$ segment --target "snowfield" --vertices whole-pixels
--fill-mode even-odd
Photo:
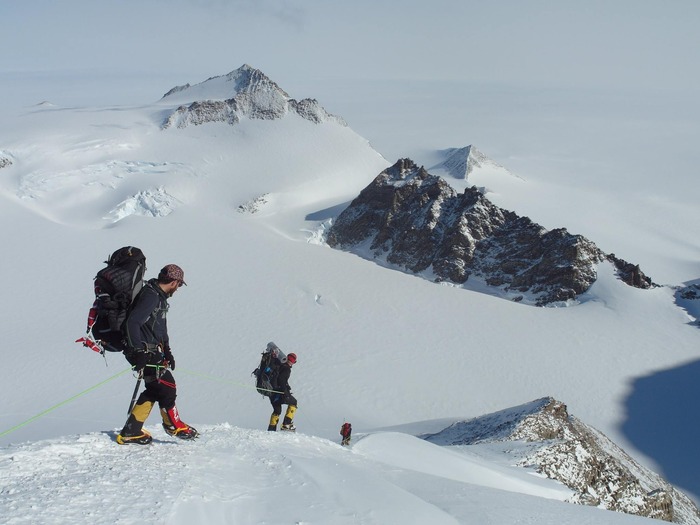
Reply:
[[[314,436],[243,429],[224,423],[200,428],[201,436],[195,443],[175,442],[162,431],[155,431],[153,445],[144,447],[115,446],[113,432],[91,433],[21,445],[0,451],[0,501],[5,523],[95,523],[263,523],[386,524],[390,523],[481,524],[486,523],[597,524],[654,523],[659,521],[563,503],[569,492],[562,486],[516,467],[500,466],[468,452],[457,453],[402,433],[378,433],[354,438],[351,448]]]
[[[481,449],[438,447],[414,436],[447,428],[451,423],[551,396],[565,403],[572,414],[606,434],[642,464],[659,472],[698,502],[700,461],[696,452],[700,426],[696,417],[698,328],[693,316],[676,304],[676,287],[695,277],[697,242],[683,232],[697,222],[697,211],[680,206],[675,217],[680,229],[669,234],[664,225],[644,235],[648,223],[615,225],[620,215],[642,213],[637,200],[618,201],[605,212],[582,203],[576,185],[472,172],[499,204],[512,203],[514,211],[553,216],[552,199],[568,210],[552,228],[591,220],[586,235],[597,243],[596,232],[605,238],[607,252],[619,234],[636,248],[616,254],[647,269],[665,267],[663,286],[648,291],[631,288],[618,281],[608,263],[598,267],[599,278],[575,307],[535,309],[490,295],[487,289],[439,285],[330,248],[323,242],[323,228],[390,162],[348,126],[334,120],[313,123],[292,112],[277,120],[242,119],[233,125],[220,122],[162,130],[167,103],[140,106],[78,108],[43,105],[8,117],[0,128],[0,174],[1,314],[0,435],[0,515],[5,523],[363,523],[562,524],[641,523],[649,520],[566,503],[568,489]],[[140,247],[147,256],[148,278],[169,262],[184,267],[187,283],[170,301],[169,323],[181,417],[203,433],[195,443],[176,442],[161,431],[156,410],[145,424],[156,440],[148,447],[115,445],[134,383],[121,354],[100,356],[72,342],[82,335],[93,296],[91,280],[111,252],[127,244]],[[251,374],[268,340],[299,356],[290,381],[299,403],[296,435],[265,433],[271,406],[254,391]],[[342,421],[351,421],[356,432],[350,449],[338,446]],[[599,186],[604,203],[618,198]]]

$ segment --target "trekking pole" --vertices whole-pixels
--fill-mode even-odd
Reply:
[[[139,372],[136,384],[128,410],[127,414],[130,415],[136,402],[140,385],[142,381],[143,375],[143,370],[142,368]]]

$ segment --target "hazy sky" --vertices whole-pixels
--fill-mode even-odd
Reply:
[[[700,47],[700,3],[695,0],[658,1],[642,0],[478,0],[389,1],[385,0],[122,0],[115,2],[92,0],[0,0],[0,110],[26,107],[47,99],[58,105],[110,105],[151,103],[175,85],[194,83],[234,70],[245,62],[261,70],[295,98],[316,97],[326,109],[345,118],[351,126],[390,160],[422,148],[427,150],[476,144],[487,154],[524,175],[565,176],[615,181],[625,188],[643,181],[653,185],[664,170],[693,174],[678,192],[682,197],[700,189],[694,171],[700,163],[700,69],[697,64]]]
[[[633,85],[680,89],[699,89],[697,57],[700,46],[700,3],[695,1],[603,0],[496,1],[446,0],[417,1],[359,0],[352,2],[321,0],[122,0],[113,3],[91,0],[33,1],[0,0],[2,72],[61,70],[170,73],[181,72],[184,77],[220,75],[247,62],[275,78],[290,76],[454,80],[572,86],[619,87]]]

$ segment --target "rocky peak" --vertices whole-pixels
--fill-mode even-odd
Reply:
[[[259,70],[245,64],[239,68],[225,75],[212,77],[196,85],[187,84],[174,87],[163,96],[160,102],[181,104],[170,112],[163,123],[163,128],[177,127],[182,128],[192,125],[200,125],[212,122],[223,122],[233,125],[239,122],[243,118],[269,120],[279,119],[290,113],[294,113],[307,120],[317,123],[332,121],[345,125],[342,119],[329,114],[313,99],[293,100],[286,92]]]
[[[0,154],[0,169],[11,166],[13,164],[11,159],[9,157],[5,156],[1,153]]]
[[[243,66],[224,75],[212,77],[200,83],[193,86],[189,84],[174,87],[165,94],[161,99],[174,98],[180,100],[189,96],[192,102],[199,100],[225,100],[235,97],[238,93],[262,90],[270,92],[277,92],[286,98],[290,97],[276,83],[271,80],[261,71],[245,63]]]
[[[438,433],[420,436],[429,441],[444,446],[489,444],[521,442],[523,446],[504,445],[502,449],[512,455],[515,464],[534,469],[552,479],[558,480],[574,492],[571,502],[679,523],[696,525],[700,523],[700,512],[690,499],[656,474],[641,466],[603,434],[570,415],[565,404],[552,398],[547,397],[516,407],[468,420],[455,423]]]
[[[563,228],[549,231],[529,219],[495,206],[476,187],[466,188],[463,193],[457,193],[443,178],[432,175],[409,159],[401,159],[377,176],[336,220],[327,233],[326,240],[331,247],[366,253],[361,247],[369,246],[371,257],[398,268],[440,281],[464,284],[471,278],[475,278],[494,288],[494,293],[519,301],[539,305],[572,300],[588,289],[597,277],[596,266],[607,257],[594,243],[580,235],[573,235]],[[630,271],[626,261],[618,260],[618,271],[640,287],[650,287],[651,281],[634,265]]]
[[[246,64],[224,76],[227,82],[232,82],[236,93],[257,91],[260,90],[271,92],[275,91],[280,93],[284,97],[289,98],[286,92],[280,88],[277,84],[270,79],[261,71]]]

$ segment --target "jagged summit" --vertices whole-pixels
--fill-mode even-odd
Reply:
[[[572,235],[564,228],[548,230],[531,220],[496,206],[475,187],[468,187],[460,194],[441,177],[432,174],[409,159],[401,159],[377,176],[339,216],[328,231],[326,239],[330,247],[353,251],[391,266],[428,277],[438,282],[445,281],[463,285],[472,277],[488,286],[492,293],[529,304],[544,305],[572,301],[587,290],[597,278],[597,266],[606,259],[614,264],[619,278],[629,285],[641,288],[653,287],[653,283],[638,267],[614,256],[605,254],[591,241],[580,235]]]
[[[463,180],[467,180],[471,174],[477,170],[501,171],[505,174],[512,175],[506,168],[492,160],[472,145],[459,148],[449,148],[440,152],[443,158],[441,162],[429,168],[431,171],[438,172],[442,171],[447,175],[456,179]]]
[[[173,87],[163,96],[161,100],[174,101],[181,103],[208,100],[230,100],[240,93],[262,90],[270,92],[276,92],[285,98],[289,98],[287,93],[261,71],[245,63],[237,69],[232,71],[225,75],[211,77],[203,82],[193,85],[189,84]]]
[[[472,145],[460,148],[450,148],[444,151],[445,160],[430,169],[437,169],[442,168],[451,176],[457,179],[467,179],[476,167],[480,167],[484,163],[493,163],[484,154],[479,151]]]
[[[169,114],[161,126],[165,129],[172,127],[184,128],[190,125],[200,125],[212,122],[223,122],[234,126],[243,118],[263,120],[272,120],[281,118],[290,113],[294,113],[316,124],[331,121],[346,126],[345,122],[340,118],[332,115],[319,105],[317,100],[308,98],[298,101],[289,97],[286,92],[259,70],[246,64],[226,75],[213,77],[194,85],[187,84],[174,87],[163,96],[160,102],[180,105]]]

